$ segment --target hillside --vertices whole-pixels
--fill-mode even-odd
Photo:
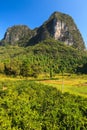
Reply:
[[[41,42],[33,46],[29,46],[25,48],[24,47],[12,46],[11,45],[4,47],[0,47],[0,73],[2,73],[7,75],[11,75],[18,76],[16,75],[28,76],[26,77],[31,76],[29,77],[33,76],[36,77],[43,73],[44,74],[48,73],[49,75],[49,77],[53,77],[53,75],[60,73],[63,66],[63,70],[64,72],[73,73],[77,73],[79,67],[83,67],[87,62],[87,56],[86,52],[80,51],[71,47],[72,46],[68,46],[61,42],[59,42],[53,39],[48,39]],[[86,70],[85,72],[87,72]]]

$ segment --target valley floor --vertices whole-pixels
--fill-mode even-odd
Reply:
[[[11,81],[26,80],[32,81],[30,80],[32,80],[38,83],[40,83],[46,85],[51,86],[56,88],[64,93],[65,92],[70,92],[68,93],[78,95],[80,96],[87,97],[87,75],[77,75],[71,74],[73,75],[64,75],[63,77],[60,75],[56,75],[54,78],[50,79],[49,77],[45,78],[45,76],[40,76],[40,77],[36,79],[37,78],[33,78],[27,77],[28,78],[20,77],[8,77],[4,75],[0,75],[0,82]]]

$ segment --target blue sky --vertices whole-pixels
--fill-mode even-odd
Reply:
[[[0,0],[0,39],[2,39],[5,32],[7,28],[12,26],[15,25],[23,24],[26,25],[32,29],[41,25],[45,21],[46,21],[53,12],[56,11],[62,12],[68,14],[73,17],[74,20],[77,26],[81,33],[87,47],[87,0]]]

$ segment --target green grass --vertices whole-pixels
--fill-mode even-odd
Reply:
[[[28,80],[30,79],[22,79],[14,78],[8,77],[10,78],[4,77],[0,80],[0,130],[86,130],[87,128],[87,98],[84,98],[80,96],[76,96],[68,93],[62,93],[55,88],[49,86],[49,84],[47,85],[36,83],[33,81]],[[61,79],[58,80],[60,81],[54,80],[50,80],[50,83],[51,82],[57,82],[61,83]],[[49,81],[49,80],[44,80],[47,82]],[[37,82],[40,82],[40,80],[38,81],[37,79]],[[64,76],[65,79],[64,80],[67,78],[65,77]],[[61,86],[61,85],[62,84],[58,85]]]
[[[64,76],[62,81],[62,76],[57,76],[57,79],[51,80],[47,80],[39,81],[39,83],[40,83],[54,87],[58,88],[57,89],[62,91],[63,92],[69,92],[69,93],[82,96],[87,97],[87,75],[74,75],[70,76]]]
[[[60,75],[55,76],[53,79],[48,79],[50,78],[44,79],[39,77],[39,79],[32,78],[28,78],[18,77],[17,78],[11,77],[7,77],[3,75],[1,75],[0,78],[0,85],[1,87],[1,83],[5,82],[4,83],[9,81],[10,82],[18,81],[22,80],[20,81],[26,80],[30,80],[28,81],[33,80],[34,80],[39,83],[47,85],[54,87],[63,92],[69,92],[69,93],[82,96],[87,97],[87,75],[69,75],[71,76],[65,75],[63,78],[63,82],[62,80],[62,76]]]

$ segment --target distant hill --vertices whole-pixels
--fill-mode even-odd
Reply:
[[[9,27],[5,33],[4,37],[1,42],[1,45],[8,45],[6,44],[12,45],[25,46],[25,45],[31,38],[32,37],[34,36],[34,29],[33,31],[25,25],[14,25],[16,26]]]
[[[13,45],[24,46],[35,45],[35,44],[40,42],[49,38],[52,38],[58,41],[62,41],[63,42],[67,45],[71,46],[80,50],[81,50],[85,49],[85,45],[82,37],[81,34],[78,29],[72,18],[68,15],[58,12],[54,12],[47,21],[44,22],[43,25],[33,30],[29,29],[27,26],[23,25],[19,25],[8,28],[6,32],[2,41],[1,40],[1,45],[5,45],[8,44]]]

